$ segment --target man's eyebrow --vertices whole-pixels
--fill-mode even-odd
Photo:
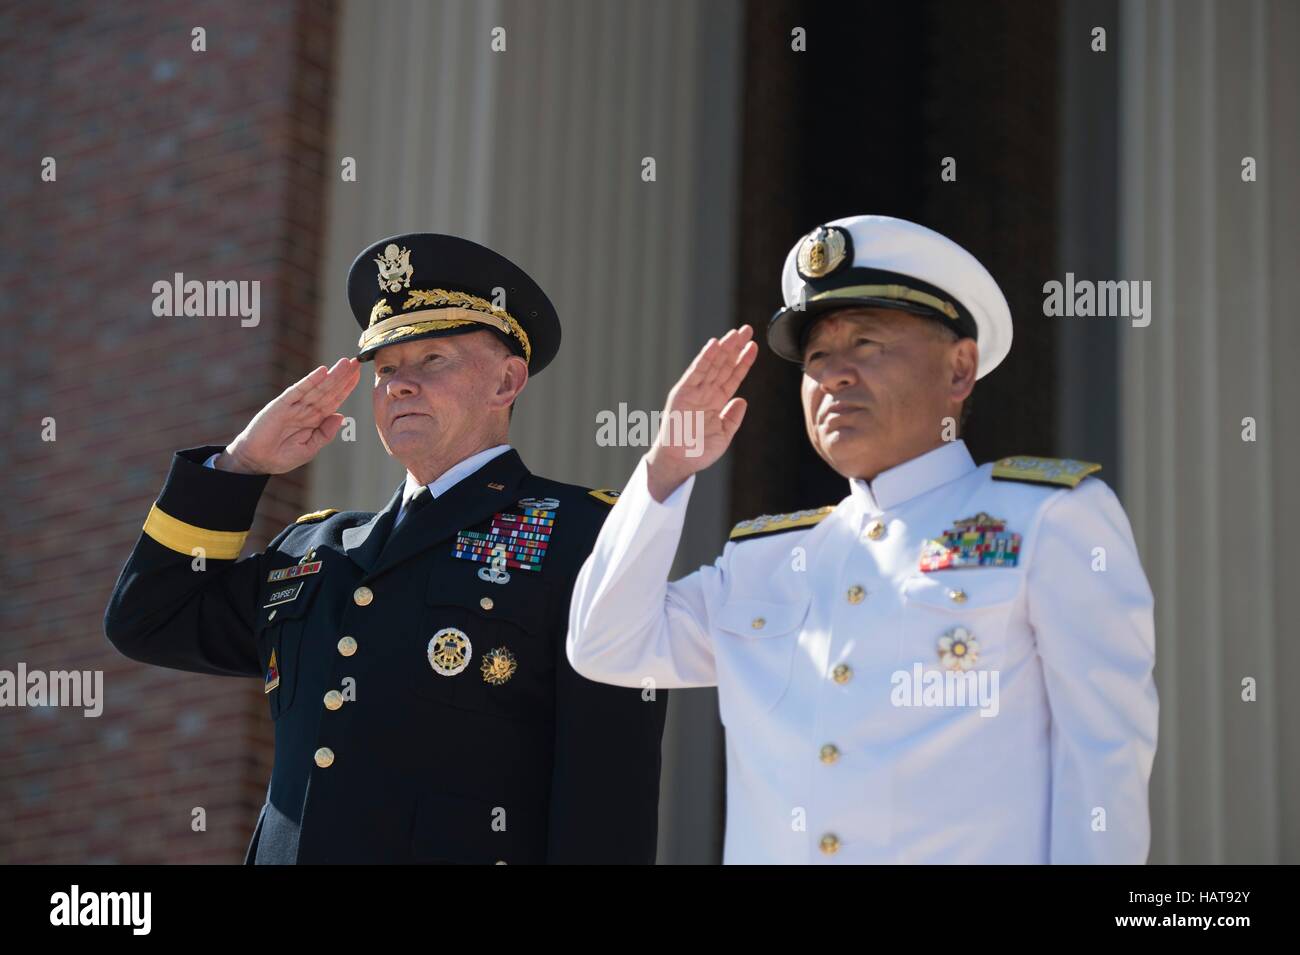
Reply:
[[[866,315],[855,318],[842,320],[849,324],[851,333],[877,332],[889,328],[889,321],[877,316]],[[809,335],[804,346],[805,352],[819,344],[829,335],[824,329],[820,330],[814,329]]]

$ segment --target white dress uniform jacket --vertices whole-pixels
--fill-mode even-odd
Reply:
[[[644,458],[612,511],[575,583],[566,652],[578,673],[613,685],[669,688],[716,686],[727,737],[726,863],[1143,863],[1149,848],[1148,784],[1157,735],[1152,597],[1125,513],[1107,484],[1088,476],[1074,488],[994,479],[992,465],[976,466],[963,442],[957,440],[863,482],[835,507],[766,523],[772,532],[734,535],[717,561],[674,583],[667,580],[687,510],[693,477],[661,504],[648,493]],[[1001,522],[1018,540],[1018,555],[1002,564],[921,570],[923,547],[968,518]]]

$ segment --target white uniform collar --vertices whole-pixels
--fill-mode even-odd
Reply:
[[[461,480],[473,473],[488,462],[511,449],[510,444],[501,444],[477,453],[455,464],[432,482],[427,485],[431,498],[436,499],[447,491]],[[418,480],[408,470],[403,495],[403,507],[421,485]]]
[[[889,510],[911,499],[959,478],[974,470],[976,466],[964,442],[957,439],[894,467],[882,472],[871,482],[856,478],[850,480],[851,494],[868,512],[875,513]]]

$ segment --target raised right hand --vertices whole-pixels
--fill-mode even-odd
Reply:
[[[710,339],[670,392],[658,436],[647,457],[648,488],[653,497],[661,502],[693,474],[710,466],[725,452],[741,423],[747,406],[745,399],[733,396],[755,361],[759,347],[752,341],[753,329],[747,324],[729,331],[720,340]],[[669,441],[671,411],[683,415],[697,415],[703,438],[690,448]]]
[[[341,358],[329,369],[322,365],[288,388],[263,408],[213,463],[217,468],[240,473],[275,474],[288,472],[308,462],[335,437],[345,418],[336,411],[358,383],[360,376],[360,362],[355,359]]]

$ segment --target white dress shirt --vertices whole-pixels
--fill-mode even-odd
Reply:
[[[992,479],[992,464],[976,467],[963,442],[956,440],[866,481],[851,481],[849,495],[816,524],[729,541],[715,563],[671,584],[667,580],[684,521],[693,477],[660,504],[648,492],[644,457],[608,518],[572,592],[567,650],[575,670],[589,678],[623,686],[716,687],[726,735],[727,811],[724,861],[731,863],[1141,863],[1149,849],[1148,783],[1156,742],[1153,601],[1125,514],[1109,487],[1091,476],[1073,488]],[[922,570],[923,543],[981,513],[1001,520],[1021,541],[1016,565]],[[954,670],[953,635],[974,637],[971,673]],[[965,702],[942,690],[948,675],[984,682]]]

